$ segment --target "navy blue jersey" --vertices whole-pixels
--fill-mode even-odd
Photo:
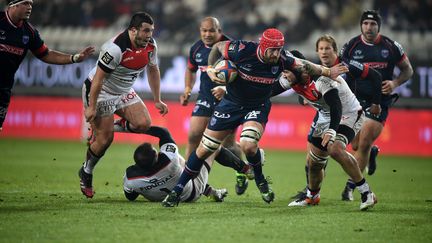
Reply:
[[[41,38],[37,30],[30,24],[26,21],[24,21],[18,26],[13,24],[6,12],[1,11],[0,14],[0,88],[7,89],[11,89],[13,86],[15,73],[19,67],[19,66],[26,55],[28,50],[31,50],[36,57],[40,58],[48,54],[48,49]]]
[[[342,47],[340,55],[343,61],[356,67],[360,70],[364,70],[362,77],[366,76],[367,68],[371,67],[377,70],[382,76],[382,80],[393,80],[393,75],[394,67],[406,58],[404,51],[401,45],[385,36],[381,35],[379,36],[374,44],[370,44],[366,43],[361,39],[361,35],[360,35],[353,38]],[[369,82],[362,82],[358,76],[354,77],[347,76],[347,81],[357,97],[369,100],[372,95],[372,87]],[[390,99],[390,96],[386,95],[382,95],[382,99]],[[358,65],[363,64],[363,67]]]
[[[245,106],[256,106],[264,103],[271,97],[272,91],[272,83],[277,82],[277,78],[283,70],[292,69],[295,63],[295,59],[291,56],[287,56],[283,50],[281,53],[281,57],[277,63],[273,64],[264,63],[259,57],[257,52],[259,43],[247,41],[239,40],[227,42],[226,51],[223,55],[224,59],[232,60],[237,67],[238,73],[237,79],[232,82],[227,84],[227,93],[224,98]]]
[[[202,40],[198,40],[190,49],[188,60],[188,65],[187,67],[190,71],[195,72],[199,69],[201,69],[199,94],[202,95],[208,99],[213,99],[216,101],[210,90],[217,86],[217,84],[211,81],[211,80],[205,71],[208,65],[208,57],[211,50],[213,46],[208,46],[203,43]],[[220,41],[230,40],[230,38],[222,34]]]

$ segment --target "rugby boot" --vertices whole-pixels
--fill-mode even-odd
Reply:
[[[373,175],[375,173],[377,165],[377,163],[376,159],[380,151],[379,147],[375,145],[373,145],[370,152],[370,156],[368,166],[368,175]]]
[[[180,194],[173,190],[168,194],[162,202],[162,206],[167,207],[171,207],[178,206],[178,205],[180,201]]]
[[[271,179],[267,177],[267,178],[259,182],[259,184],[257,181],[257,186],[261,194],[262,198],[266,203],[272,203],[270,202],[274,201],[275,195],[270,186],[268,181]]]
[[[361,200],[360,209],[361,211],[365,211],[373,207],[376,203],[377,205],[377,199],[374,193],[370,191],[368,191],[362,194],[361,195]]]
[[[80,180],[80,185],[81,191],[87,198],[91,198],[94,196],[95,192],[93,189],[92,184],[92,179],[93,175],[92,174],[88,174],[85,172],[83,167],[81,167],[78,173]]]
[[[248,183],[247,176],[245,174],[236,172],[236,179],[235,190],[237,195],[241,195],[244,194],[244,193],[248,187]]]
[[[309,197],[305,194],[303,198],[298,198],[300,199],[295,200],[288,204],[289,207],[298,206],[304,207],[307,206],[314,206],[319,204],[320,200],[320,196],[321,195],[317,194],[312,197]]]

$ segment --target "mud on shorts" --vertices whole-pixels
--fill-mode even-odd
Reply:
[[[362,110],[354,112],[347,114],[343,114],[338,128],[336,137],[343,138],[343,142],[347,145],[353,140],[356,135],[360,130],[365,118],[364,112]],[[327,151],[327,149],[321,145],[322,140],[322,136],[329,127],[330,123],[330,116],[319,112],[316,113],[316,114],[308,135],[308,142],[312,143],[315,146],[324,151]]]
[[[119,94],[111,94],[103,90],[102,89],[97,100],[97,116],[108,116],[113,115],[116,111],[136,103],[143,102],[132,87],[127,93]],[[82,88],[82,98],[85,109],[89,106],[89,95],[91,83],[87,78]]]

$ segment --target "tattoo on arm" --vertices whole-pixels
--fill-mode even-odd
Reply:
[[[313,63],[303,59],[296,59],[296,63],[298,63],[295,67],[296,70],[303,73],[303,72],[308,74],[311,75],[320,75],[321,73],[321,69],[318,65],[314,64]]]
[[[398,66],[401,71],[399,75],[396,79],[396,83],[397,82],[399,86],[406,82],[406,81],[410,79],[413,74],[413,70],[411,65],[408,59],[405,59],[405,60],[398,65]]]
[[[213,66],[217,61],[221,57],[224,50],[225,42],[219,42],[215,44],[214,44],[208,58],[208,65],[212,65]]]

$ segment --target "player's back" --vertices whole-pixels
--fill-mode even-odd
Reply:
[[[147,199],[151,201],[162,201],[163,199],[177,183],[180,177],[183,168],[181,168],[180,164],[170,161],[167,165],[160,170],[153,174],[147,176],[147,172],[143,170],[136,165],[131,166],[127,169],[126,174],[124,178],[124,186],[142,195]]]
[[[181,156],[177,153],[178,149],[176,143],[164,143],[160,148],[158,156],[157,168],[150,171],[142,168],[137,165],[133,165],[127,168],[123,183],[125,191],[133,191],[142,195],[147,199],[151,201],[162,201],[165,197],[176,185],[184,168],[180,165]],[[186,200],[191,194],[193,188],[191,180],[184,188],[181,198],[182,201]]]

